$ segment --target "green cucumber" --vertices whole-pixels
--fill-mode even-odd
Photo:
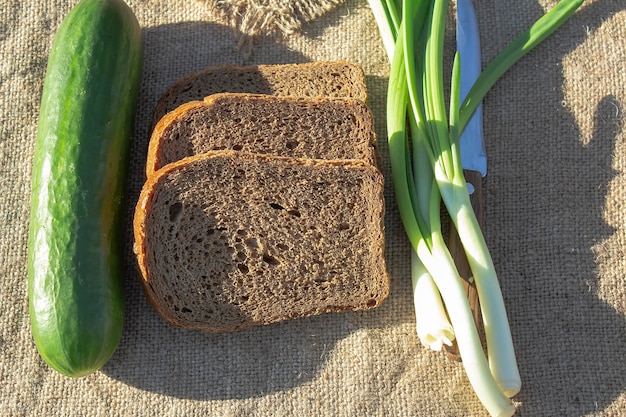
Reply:
[[[53,369],[67,376],[80,377],[96,371],[109,360],[121,340],[124,312],[122,257],[122,200],[143,64],[143,49],[141,28],[132,10],[121,0],[80,0],[64,19],[53,42],[44,83],[33,163],[28,259],[28,280],[29,312],[34,342],[41,356]]]

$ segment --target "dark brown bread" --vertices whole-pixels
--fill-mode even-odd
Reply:
[[[379,170],[361,161],[328,161],[287,158],[231,151],[215,151],[169,164],[148,178],[137,205],[134,222],[136,254],[146,295],[159,314],[172,325],[211,332],[225,332],[328,312],[366,309],[379,305],[388,294],[389,282],[384,260],[383,179]]]
[[[262,95],[223,93],[206,97],[203,102],[197,101],[184,104],[161,119],[153,131],[149,146],[146,168],[147,176],[167,164],[186,157],[214,150],[228,149],[282,156],[317,159],[360,159],[372,164],[377,164],[376,140],[372,113],[362,101],[346,98],[337,99],[327,98],[281,97]]]
[[[153,127],[166,114],[187,102],[203,100],[204,97],[220,92],[248,93],[287,96],[314,97],[350,97],[365,102],[367,98],[367,90],[364,72],[360,66],[346,61],[333,61],[331,62],[316,62],[300,64],[262,65],[247,66],[227,65],[211,66],[181,79],[170,86],[158,101],[153,114]]]

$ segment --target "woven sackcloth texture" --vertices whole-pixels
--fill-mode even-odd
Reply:
[[[215,19],[220,19],[227,24],[239,30],[247,35],[268,35],[278,32],[289,34],[300,28],[302,24],[310,21],[326,13],[346,0],[229,0],[197,0],[206,4],[209,12]]]
[[[382,416],[482,416],[486,413],[471,390],[461,365],[420,345],[415,332],[410,279],[409,248],[395,208],[385,134],[385,101],[389,64],[366,0],[347,0],[290,34],[255,38],[251,54],[243,56],[232,28],[211,17],[205,4],[189,0],[127,0],[144,28],[145,62],[129,176],[127,183],[125,281],[126,314],[124,335],[117,352],[101,370],[80,380],[60,376],[42,361],[33,344],[29,325],[26,270],[31,168],[43,79],[53,34],[76,0],[3,0],[0,11],[0,416],[320,416],[325,417]],[[330,314],[230,334],[212,335],[172,328],[158,317],[142,295],[131,249],[131,217],[142,184],[151,112],[158,97],[172,81],[208,65],[223,63],[288,63],[344,59],[364,66],[386,175],[386,251],[392,293],[381,307],[365,312]],[[524,387],[515,398],[521,416],[626,416],[626,98],[626,3],[622,0],[589,0],[566,25],[503,76],[484,101],[486,145],[490,163],[486,183],[485,234],[500,277]],[[475,0],[482,31],[484,61],[488,61],[520,32],[555,4],[557,0]]]
[[[198,0],[205,4],[208,12],[215,22],[225,24],[235,29],[238,36],[238,46],[243,55],[247,58],[251,51],[254,37],[260,35],[271,35],[277,33],[290,34],[299,29],[301,25],[323,15],[346,0],[205,0]]]

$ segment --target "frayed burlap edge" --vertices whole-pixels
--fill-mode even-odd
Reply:
[[[240,49],[250,49],[252,37],[260,35],[289,34],[300,29],[302,25],[324,14],[346,1],[344,0],[197,0],[205,4],[211,17],[237,30],[240,35],[238,45]]]

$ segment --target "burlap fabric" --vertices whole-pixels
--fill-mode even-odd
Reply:
[[[224,23],[239,30],[241,35],[238,44],[242,46],[248,46],[255,35],[271,35],[277,32],[286,34],[290,34],[299,29],[301,25],[323,15],[346,0],[216,0],[197,0],[205,3],[214,21]]]
[[[485,413],[469,386],[461,365],[422,347],[415,334],[409,270],[409,250],[394,205],[385,140],[385,91],[389,68],[374,21],[365,0],[350,0],[286,37],[258,38],[246,61],[238,50],[232,29],[213,22],[202,3],[186,0],[129,0],[144,30],[146,59],[128,182],[125,333],[117,352],[101,371],[80,380],[65,378],[50,370],[38,355],[31,339],[27,308],[26,258],[31,166],[39,103],[49,48],[54,32],[75,1],[49,0],[5,0],[0,3],[0,89],[1,93],[0,174],[0,416],[481,416]],[[345,58],[365,67],[387,180],[387,256],[392,283],[391,294],[381,307],[368,312],[333,314],[283,323],[233,334],[211,335],[175,329],[161,321],[143,297],[131,254],[130,218],[142,183],[150,114],[159,94],[174,80],[206,65],[222,63],[286,63]],[[490,162],[486,185],[486,234],[502,285],[524,385],[516,399],[522,416],[626,416],[626,136],[624,120],[626,101],[626,3],[622,0],[591,0],[562,29],[506,74],[485,100],[485,131]],[[476,4],[482,29],[484,60],[490,59],[556,0],[478,0]]]

